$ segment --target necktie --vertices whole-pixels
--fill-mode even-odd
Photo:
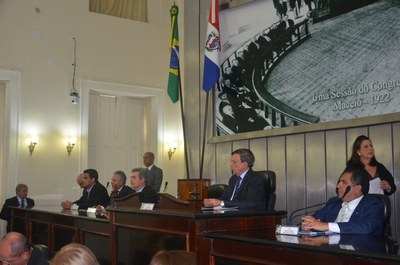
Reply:
[[[26,206],[25,202],[23,201],[26,199],[21,199],[20,206],[21,208],[25,208]]]
[[[238,189],[239,189],[242,178],[239,176],[237,179],[235,186],[234,192],[233,193],[231,197],[231,200],[234,199],[237,194]]]
[[[344,202],[342,205],[342,207],[335,221],[336,222],[348,222],[350,218],[350,208],[347,202]]]

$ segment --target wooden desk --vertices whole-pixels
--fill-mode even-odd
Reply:
[[[34,244],[43,244],[49,247],[50,254],[54,254],[64,245],[72,242],[76,242],[88,245],[100,260],[110,260],[110,243],[109,241],[110,225],[107,219],[92,215],[79,211],[63,210],[59,207],[36,207],[32,209],[27,209],[12,207],[12,223],[16,220],[24,220],[26,228],[28,241]]]
[[[28,238],[32,244],[40,243],[48,245],[53,253],[68,242],[81,242],[97,252],[96,256],[103,260],[101,264],[133,264],[137,265],[148,264],[148,260],[158,251],[162,249],[183,249],[196,253],[199,265],[209,264],[209,245],[200,234],[206,231],[244,231],[252,229],[274,229],[276,225],[281,223],[281,217],[287,214],[283,211],[265,212],[251,211],[201,212],[201,201],[191,201],[187,202],[179,200],[169,194],[160,194],[161,203],[152,210],[140,210],[140,204],[138,194],[133,194],[125,198],[113,200],[110,209],[110,221],[93,217],[81,216],[73,216],[69,210],[66,214],[60,210],[51,209],[47,211],[38,208],[30,209],[13,208],[12,216],[13,220],[20,218],[26,220],[28,228]]]
[[[353,265],[373,265],[384,264],[389,265],[400,264],[400,257],[398,251],[398,246],[386,238],[382,237],[360,236],[340,236],[340,241],[335,244],[330,244],[326,242],[330,237],[301,238],[296,236],[276,236],[273,229],[265,229],[267,230],[244,231],[206,232],[202,233],[205,241],[210,247],[210,264],[215,265],[237,264],[244,265],[272,264],[289,265],[335,265],[340,264]],[[334,242],[334,237],[330,239]]]

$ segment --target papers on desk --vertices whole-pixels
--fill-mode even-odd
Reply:
[[[221,212],[221,213],[229,211],[237,211],[238,209],[238,207],[227,207],[217,206],[215,207],[201,207],[202,211],[209,212],[209,211],[216,212]]]
[[[336,234],[334,232],[330,231],[315,231],[309,230],[311,231],[300,231],[298,232],[298,236],[324,236]]]
[[[293,226],[277,225],[275,233],[278,235],[282,235],[309,236],[322,236],[335,234],[334,232],[330,231],[317,231],[313,230],[305,231],[301,231],[298,226]]]
[[[371,180],[370,179],[369,186],[369,193],[372,194],[384,194],[384,192],[380,186],[381,179],[378,177],[379,178],[375,178]]]

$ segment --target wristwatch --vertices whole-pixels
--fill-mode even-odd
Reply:
[[[221,207],[224,207],[225,206],[224,201],[221,201],[220,204]]]

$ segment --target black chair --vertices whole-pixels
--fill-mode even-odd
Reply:
[[[212,184],[214,185],[210,185],[208,189],[208,198],[212,198],[219,199],[223,194],[227,188],[229,186],[226,184]]]
[[[391,226],[390,222],[391,216],[391,202],[387,195],[380,194],[371,194],[373,195],[379,199],[380,199],[384,206],[384,226],[383,235],[386,236],[392,236]]]
[[[35,244],[31,247],[33,247],[37,249],[45,255],[48,259],[49,261],[50,259],[50,252],[47,246],[42,244]]]
[[[269,211],[274,211],[275,204],[276,200],[276,193],[275,195],[276,187],[276,175],[274,171],[266,170],[262,170],[264,171],[254,171],[258,174],[264,179],[265,190],[266,196],[266,210]]]

